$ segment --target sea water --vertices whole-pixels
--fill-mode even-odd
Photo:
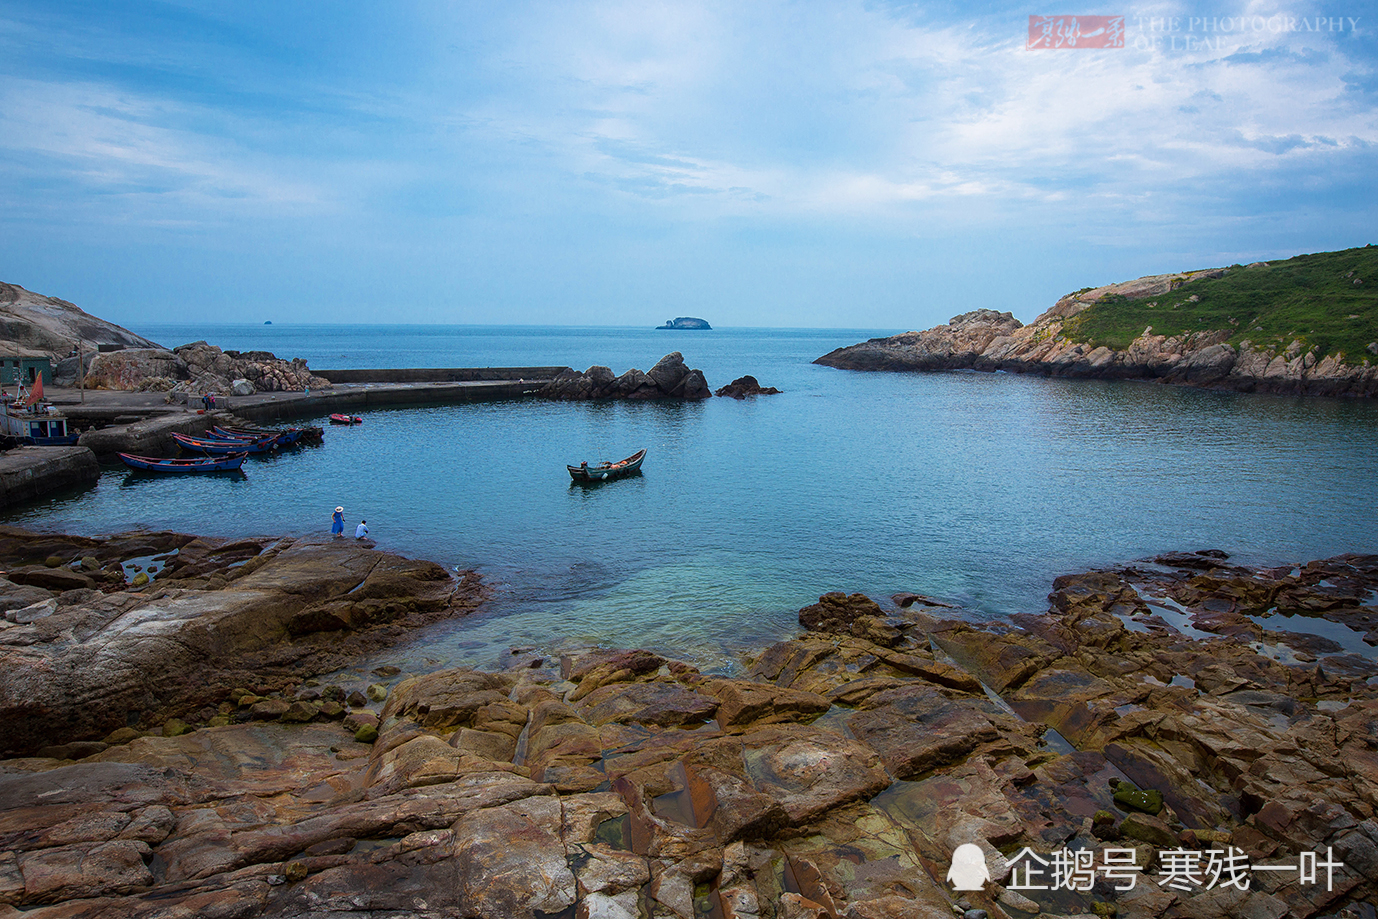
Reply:
[[[855,373],[811,364],[830,349],[894,330],[717,329],[705,332],[602,328],[388,326],[144,326],[134,330],[168,346],[203,338],[222,347],[307,358],[313,368],[589,365],[646,369],[675,349],[716,388],[748,372],[783,394],[740,401],[716,398],[700,403],[561,403],[525,401],[375,409],[358,428],[327,428],[324,443],[247,461],[243,477],[158,478],[107,465],[98,485],[9,509],[5,522],[58,531],[101,533],[145,527],[223,536],[327,534],[334,506],[344,505],[348,532],[363,518],[380,548],[483,573],[494,599],[478,616],[432,628],[411,646],[389,653],[412,670],[454,664],[498,666],[514,647],[553,651],[581,645],[652,648],[716,669],[797,630],[796,611],[828,590],[861,591],[879,598],[910,590],[961,604],[976,618],[1044,611],[1052,579],[1060,574],[1133,561],[1162,551],[1221,548],[1246,563],[1285,564],[1341,553],[1378,551],[1378,407],[1370,402],[1225,393],[1141,383],[1056,380],[1015,375]],[[564,465],[622,458],[644,447],[649,451],[641,476],[590,487],[572,485]]]

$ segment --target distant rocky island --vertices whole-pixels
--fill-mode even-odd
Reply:
[[[1378,245],[1303,256],[1285,260],[1153,276],[1070,293],[1027,326],[1008,313],[983,308],[953,317],[948,324],[837,349],[814,362],[843,369],[904,371],[967,370],[1019,372],[1068,377],[1149,380],[1239,391],[1362,397],[1378,397],[1378,290],[1372,282],[1378,275]]]
[[[711,330],[710,324],[706,321],[702,319],[691,317],[678,317],[667,321],[665,325],[656,327],[657,329],[664,330]]]

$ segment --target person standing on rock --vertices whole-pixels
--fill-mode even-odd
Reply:
[[[343,510],[343,506],[337,506],[334,511],[332,518],[331,531],[334,537],[338,538],[342,538],[344,529]]]
[[[365,520],[361,520],[360,524],[357,526],[356,531],[355,538],[359,540],[364,539],[368,536],[368,530]]]

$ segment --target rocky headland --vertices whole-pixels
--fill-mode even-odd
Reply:
[[[396,603],[388,629],[413,613],[401,596],[444,616],[464,590],[444,570],[349,546],[216,543],[168,533],[87,540],[4,532],[6,626],[0,629],[0,696],[8,748],[31,755],[0,761],[0,917],[297,916],[858,919],[1061,916],[1174,917],[1367,917],[1378,877],[1378,666],[1315,629],[1378,639],[1378,557],[1349,556],[1269,570],[1233,565],[1222,552],[1172,554],[1133,566],[1058,578],[1046,612],[988,625],[941,601],[906,593],[884,601],[832,593],[799,612],[804,633],[763,650],[727,676],[646,651],[589,651],[556,657],[516,649],[506,671],[448,670],[411,676],[380,667],[366,686],[329,676]],[[957,846],[978,846],[991,879],[959,892],[945,878]],[[1028,852],[1049,861],[1073,849],[1084,854],[1074,870],[1027,875]],[[151,584],[131,584],[123,561],[169,555]],[[368,587],[378,565],[394,573]]]
[[[1369,247],[1278,262],[1146,277],[1069,294],[1027,326],[1007,312],[981,309],[954,316],[947,324],[836,349],[814,363],[850,370],[909,371],[977,370],[1029,373],[1061,377],[1146,380],[1239,391],[1368,397],[1378,396],[1378,370],[1377,293],[1362,284],[1377,249]]]

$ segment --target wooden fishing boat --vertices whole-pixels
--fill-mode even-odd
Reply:
[[[233,435],[224,433],[214,428],[200,435],[196,435],[195,439],[219,442],[243,444],[247,445],[266,444],[270,446],[276,446],[281,443],[277,435]]]
[[[359,416],[336,413],[329,416],[329,420],[331,424],[340,425],[350,425],[361,424],[363,419]]]
[[[118,454],[122,461],[132,469],[164,473],[204,473],[239,470],[247,457],[247,453],[242,452],[221,457],[209,457],[198,459],[175,459],[147,457],[122,453]]]
[[[619,462],[606,462],[595,465],[582,463],[578,466],[567,465],[567,469],[575,482],[588,483],[606,481],[639,473],[647,451],[643,449]]]
[[[279,446],[285,446],[304,441],[320,441],[323,436],[323,429],[316,426],[275,429],[269,428],[243,428],[218,426],[212,426],[212,431],[223,436],[249,440],[270,436],[277,437]]]
[[[197,452],[215,455],[228,455],[236,453],[260,453],[275,449],[277,444],[275,439],[254,442],[196,437],[173,432],[172,436],[178,445],[188,452]]]

